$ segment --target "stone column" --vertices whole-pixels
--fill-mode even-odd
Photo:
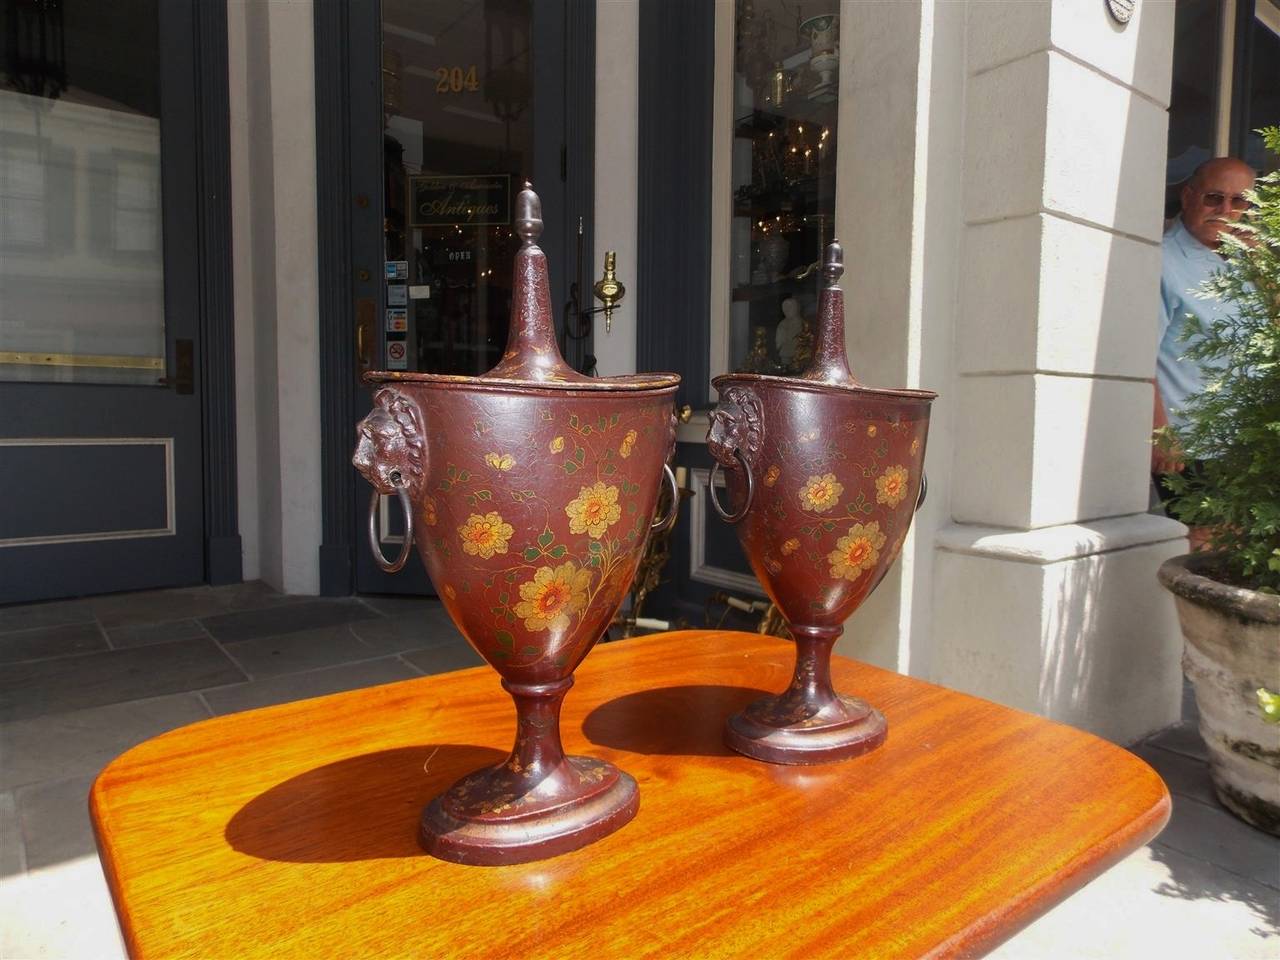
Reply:
[[[1049,0],[1042,2],[972,2],[968,7],[960,276],[956,317],[955,432],[950,524],[938,531],[934,584],[932,674],[944,683],[1126,742],[1179,718],[1181,640],[1170,600],[1154,579],[1160,561],[1187,550],[1182,525],[1146,513],[1165,157],[1174,10],[1172,3],[1139,2],[1128,25],[1115,23],[1103,1]]]

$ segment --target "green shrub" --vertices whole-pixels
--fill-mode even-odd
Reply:
[[[1246,213],[1240,225],[1249,242],[1227,235],[1219,251],[1225,259],[1223,269],[1201,287],[1198,296],[1234,302],[1237,314],[1206,322],[1193,316],[1183,337],[1190,342],[1184,355],[1201,366],[1205,374],[1205,388],[1185,402],[1181,427],[1167,428],[1188,459],[1203,461],[1204,468],[1169,477],[1174,515],[1187,524],[1210,528],[1210,547],[1221,556],[1223,578],[1242,586],[1280,593],[1280,174],[1280,170],[1259,178],[1251,197],[1255,207]],[[1269,150],[1280,154],[1280,127],[1260,130]]]

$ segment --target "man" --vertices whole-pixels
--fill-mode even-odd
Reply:
[[[1257,172],[1239,159],[1225,157],[1208,160],[1197,169],[1181,192],[1181,213],[1163,239],[1158,355],[1153,425],[1156,429],[1170,423],[1181,424],[1179,411],[1188,397],[1203,388],[1203,375],[1196,362],[1180,359],[1189,344],[1179,339],[1190,313],[1207,321],[1232,309],[1230,305],[1198,298],[1195,292],[1203,281],[1222,268],[1223,261],[1218,253],[1224,233],[1229,232],[1250,205],[1244,193],[1253,188]],[[1181,450],[1153,443],[1151,466],[1161,500],[1168,500],[1169,492],[1161,481],[1161,476],[1185,469]]]

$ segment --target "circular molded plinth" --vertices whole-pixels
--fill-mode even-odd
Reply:
[[[747,756],[767,762],[783,764],[816,764],[848,759],[868,752],[883,743],[886,737],[887,725],[882,714],[858,698],[839,696],[811,716],[806,716],[802,705],[794,709],[785,694],[755,701],[742,711],[730,717],[725,727],[725,742],[732,749]]]
[[[432,800],[422,813],[419,841],[428,854],[453,862],[485,866],[515,864],[545,859],[577,849],[606,836],[628,823],[638,811],[639,797],[636,780],[604,760],[571,756],[556,770],[535,785],[530,785],[506,763],[471,774],[454,784],[448,791]]]

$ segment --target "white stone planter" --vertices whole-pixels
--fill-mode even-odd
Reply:
[[[1174,594],[1185,641],[1183,669],[1193,683],[1200,715],[1200,731],[1210,754],[1211,774],[1218,797],[1225,806],[1246,822],[1272,833],[1280,834],[1280,724],[1265,722],[1255,692],[1261,687],[1280,692],[1280,597],[1230,586],[1202,575],[1213,559],[1201,553],[1171,558],[1159,568],[1159,581]]]

